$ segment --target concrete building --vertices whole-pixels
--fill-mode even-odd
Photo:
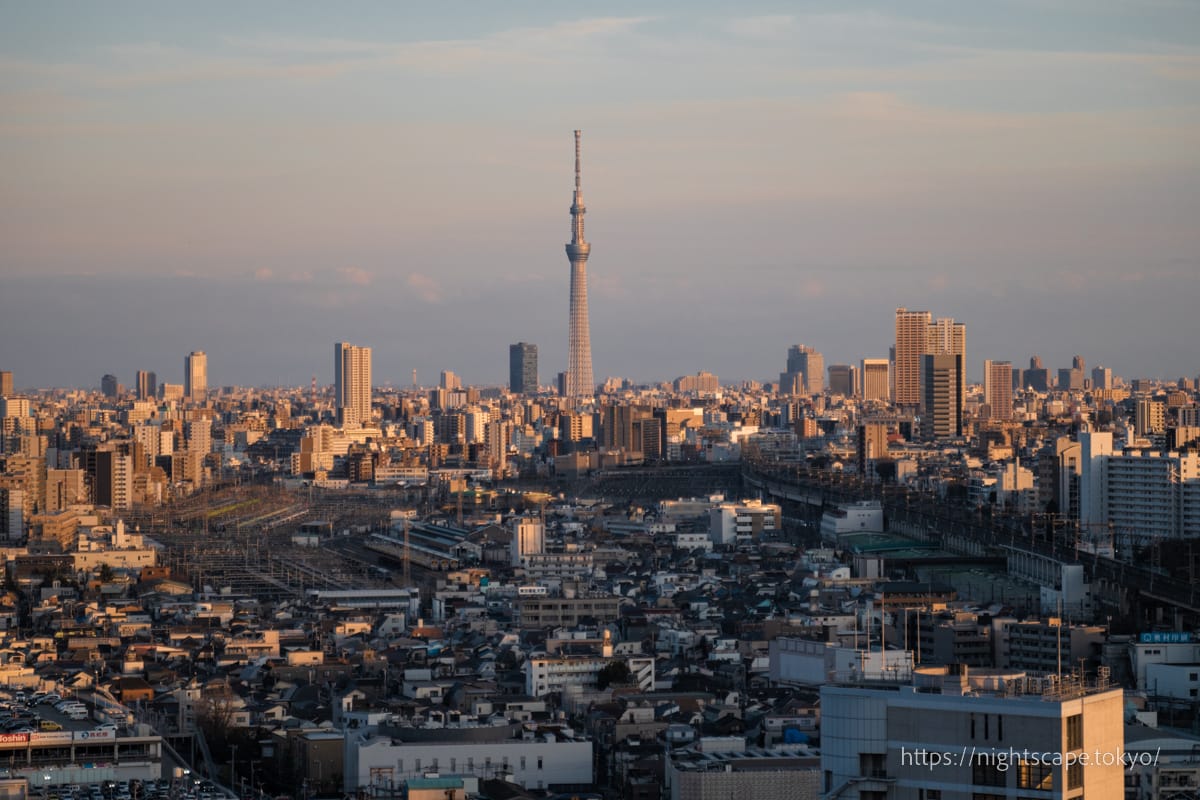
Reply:
[[[820,758],[806,748],[796,746],[767,749],[746,747],[744,741],[738,747],[735,742],[726,746],[723,741],[716,747],[706,746],[710,740],[703,739],[695,746],[671,751],[666,764],[664,795],[671,800],[800,800],[818,800],[821,796]]]
[[[921,384],[922,358],[926,352],[926,342],[932,317],[929,311],[910,311],[902,307],[896,310],[895,323],[895,380],[893,401],[900,406],[915,408],[921,404]]]
[[[1138,436],[1148,436],[1165,432],[1166,428],[1166,407],[1165,403],[1146,397],[1138,398],[1135,409],[1135,431]]]
[[[824,512],[820,525],[820,531],[823,542],[836,542],[839,537],[846,534],[871,532],[883,533],[884,517],[881,502],[874,500],[865,500],[852,503],[841,504]]]
[[[959,437],[963,432],[963,414],[964,380],[962,355],[949,353],[927,354],[922,357],[921,390],[921,431],[924,438],[932,440]]]
[[[511,551],[511,562],[513,566],[520,566],[528,562],[530,556],[545,553],[545,528],[544,521],[541,517],[529,515],[515,517],[510,523],[512,528]]]
[[[792,393],[790,389],[799,386],[800,390],[794,393],[811,395],[821,393],[824,388],[824,356],[812,348],[802,344],[790,346],[787,356],[787,368],[780,379],[782,393]]]
[[[584,692],[597,690],[601,670],[610,665],[620,661],[628,667],[630,675],[629,682],[644,692],[653,692],[655,687],[654,656],[637,656],[625,658],[612,655],[612,644],[606,644],[599,655],[555,656],[532,657],[523,662],[522,669],[525,674],[525,693],[534,697],[543,697],[548,694],[563,691],[570,687],[580,687]]]
[[[156,399],[157,394],[157,378],[155,373],[151,371],[140,370],[136,373],[137,389],[137,398],[144,401]]]
[[[858,383],[857,378],[857,370],[853,365],[837,364],[828,366],[829,384],[829,389],[832,394],[850,397],[857,394]]]
[[[473,776],[484,779],[506,776],[517,785],[530,790],[570,791],[588,788],[593,784],[593,742],[554,733],[517,733],[514,739],[509,726],[487,726],[480,729],[444,729],[431,741],[404,741],[389,735],[385,727],[377,733],[346,737],[344,791],[353,796],[362,788],[372,796],[388,796],[405,781],[435,774],[445,776]]]
[[[821,688],[823,789],[827,798],[922,800],[960,800],[1022,796],[1123,798],[1125,772],[1119,756],[1123,745],[1123,692],[1101,681],[1091,686],[1074,680],[1048,681],[1031,678],[1021,671],[971,670],[963,666],[917,668],[910,685],[829,684]]]
[[[861,364],[861,396],[863,400],[887,401],[891,395],[890,384],[890,363],[888,359],[862,359]]]
[[[371,366],[371,348],[351,345],[343,342],[335,343],[335,406],[337,425],[344,427],[357,427],[369,425],[372,419],[371,406],[372,383]]]
[[[1002,361],[984,360],[984,402],[988,410],[989,419],[1008,420],[1012,418],[1013,381],[1012,374],[1012,365],[1010,361]]]
[[[538,353],[536,344],[520,342],[509,346],[509,389],[513,394],[535,395],[538,390]]]
[[[188,402],[203,404],[207,398],[207,355],[202,351],[193,351],[185,358],[184,381],[184,397]]]
[[[782,515],[780,506],[776,504],[765,504],[758,500],[741,503],[722,503],[709,511],[709,536],[714,545],[732,545],[741,542],[758,541],[763,533],[779,530],[782,525]]]

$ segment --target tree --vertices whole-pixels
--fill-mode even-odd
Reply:
[[[597,676],[597,688],[601,690],[615,684],[622,684],[627,683],[631,675],[629,668],[625,662],[621,661],[612,661],[600,670]]]

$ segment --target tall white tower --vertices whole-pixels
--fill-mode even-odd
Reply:
[[[566,396],[570,398],[591,398],[594,394],[594,384],[590,343],[590,328],[588,311],[586,266],[591,246],[585,241],[583,217],[586,211],[581,190],[581,130],[575,130],[575,187],[572,205],[570,211],[572,219],[572,240],[565,248],[571,264],[568,367],[566,379]]]

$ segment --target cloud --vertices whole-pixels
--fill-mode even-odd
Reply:
[[[430,277],[421,273],[411,273],[406,281],[409,288],[424,302],[430,304],[437,304],[441,302],[442,298],[441,288],[437,281]]]
[[[254,272],[254,279],[257,281],[268,281],[272,278],[273,274],[272,270],[268,268],[260,268]]]
[[[366,286],[372,283],[374,276],[371,272],[360,268],[352,267],[345,267],[337,270],[338,274],[346,281],[352,284],[360,286]]]

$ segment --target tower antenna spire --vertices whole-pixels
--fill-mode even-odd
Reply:
[[[571,265],[568,362],[565,392],[567,397],[577,401],[594,396],[595,387],[593,381],[587,296],[587,279],[586,264],[591,249],[584,236],[584,216],[586,212],[581,191],[581,130],[575,130],[575,187],[570,211],[572,222],[572,239],[565,247]]]

